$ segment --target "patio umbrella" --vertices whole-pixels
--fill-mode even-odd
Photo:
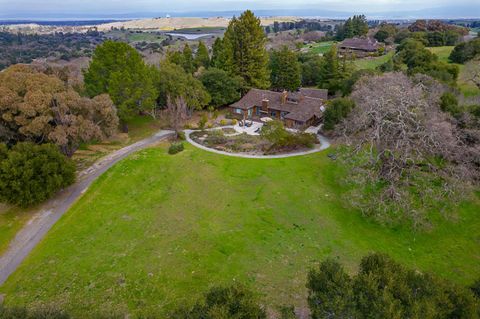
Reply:
[[[267,122],[273,121],[273,119],[269,117],[264,117],[260,118],[261,121],[266,123]]]

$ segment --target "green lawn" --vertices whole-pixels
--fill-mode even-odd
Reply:
[[[309,52],[317,54],[324,54],[329,51],[332,46],[335,42],[333,41],[327,41],[325,42],[321,42],[310,44],[305,45],[304,48],[307,48]]]
[[[94,183],[86,193],[60,221],[0,290],[6,297],[6,304],[29,304],[56,303],[81,318],[116,313],[129,313],[134,315],[164,314],[179,304],[188,304],[212,285],[242,282],[256,290],[271,308],[282,303],[304,307],[306,294],[305,284],[308,268],[328,256],[340,258],[351,272],[362,256],[373,251],[387,252],[397,260],[425,271],[431,271],[462,284],[470,284],[480,274],[480,201],[462,204],[455,220],[440,222],[429,233],[415,233],[403,228],[389,229],[367,221],[355,211],[342,208],[342,190],[337,184],[343,174],[337,162],[330,160],[325,152],[294,158],[267,160],[234,158],[207,152],[186,145],[186,150],[174,156],[168,155],[166,145],[142,151],[117,164]]]
[[[84,145],[74,154],[73,159],[77,166],[78,170],[82,170],[90,166],[96,161],[107,154],[147,137],[150,136],[161,129],[161,123],[148,116],[136,116],[128,121],[129,134],[123,134],[114,140],[102,143]],[[35,211],[35,208],[22,209],[22,208],[6,206],[0,203],[0,253],[4,252],[15,235],[32,216]]]
[[[364,69],[375,69],[379,66],[388,61],[394,55],[394,51],[391,51],[386,54],[382,56],[378,57],[369,57],[360,59],[356,59],[354,62],[355,67],[359,70]]]

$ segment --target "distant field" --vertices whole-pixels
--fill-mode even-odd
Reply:
[[[242,282],[258,292],[267,305],[274,309],[281,303],[306,308],[306,278],[308,270],[326,257],[338,258],[351,272],[355,271],[361,256],[373,251],[385,252],[406,265],[434,273],[462,284],[471,284],[480,274],[480,218],[480,199],[460,206],[455,219],[439,221],[431,231],[418,233],[399,227],[390,229],[368,221],[357,211],[343,208],[343,188],[337,184],[344,174],[341,166],[327,156],[328,151],[295,158],[264,160],[235,158],[211,153],[186,145],[186,150],[174,156],[167,155],[168,144],[142,151],[117,164],[94,182],[83,197],[62,218],[0,290],[6,296],[6,305],[52,303],[65,308],[75,317],[127,317],[162,317],[176,306],[189,304],[214,285]]]
[[[381,65],[390,59],[394,55],[394,51],[390,51],[385,55],[378,57],[370,57],[359,59],[354,60],[354,64],[358,70],[365,69],[374,69]]]
[[[324,42],[321,42],[310,44],[305,45],[303,48],[309,52],[317,54],[324,54],[329,51],[332,46],[335,42],[333,41],[328,41]]]
[[[138,33],[134,31],[127,31],[113,30],[115,31],[110,31],[106,33],[107,37],[117,40],[122,40],[126,41],[130,43],[141,42],[157,43],[161,43],[166,37],[165,35],[154,33],[156,32],[144,32]]]

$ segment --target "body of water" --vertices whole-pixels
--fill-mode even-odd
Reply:
[[[182,37],[188,40],[193,40],[200,39],[200,38],[212,36],[214,34],[205,34],[181,33],[165,33],[173,37]]]

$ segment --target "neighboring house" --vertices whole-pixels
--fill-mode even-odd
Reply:
[[[325,108],[324,101],[328,99],[328,91],[319,89],[301,89],[296,92],[279,92],[256,89],[251,89],[242,99],[230,105],[230,110],[233,116],[240,119],[259,119],[265,117],[284,121],[286,127],[293,128],[305,128],[309,126],[314,125],[321,121]]]
[[[340,54],[354,54],[358,57],[363,57],[374,54],[379,51],[380,45],[377,40],[369,37],[357,37],[353,38],[346,39],[338,44],[338,50]]]

